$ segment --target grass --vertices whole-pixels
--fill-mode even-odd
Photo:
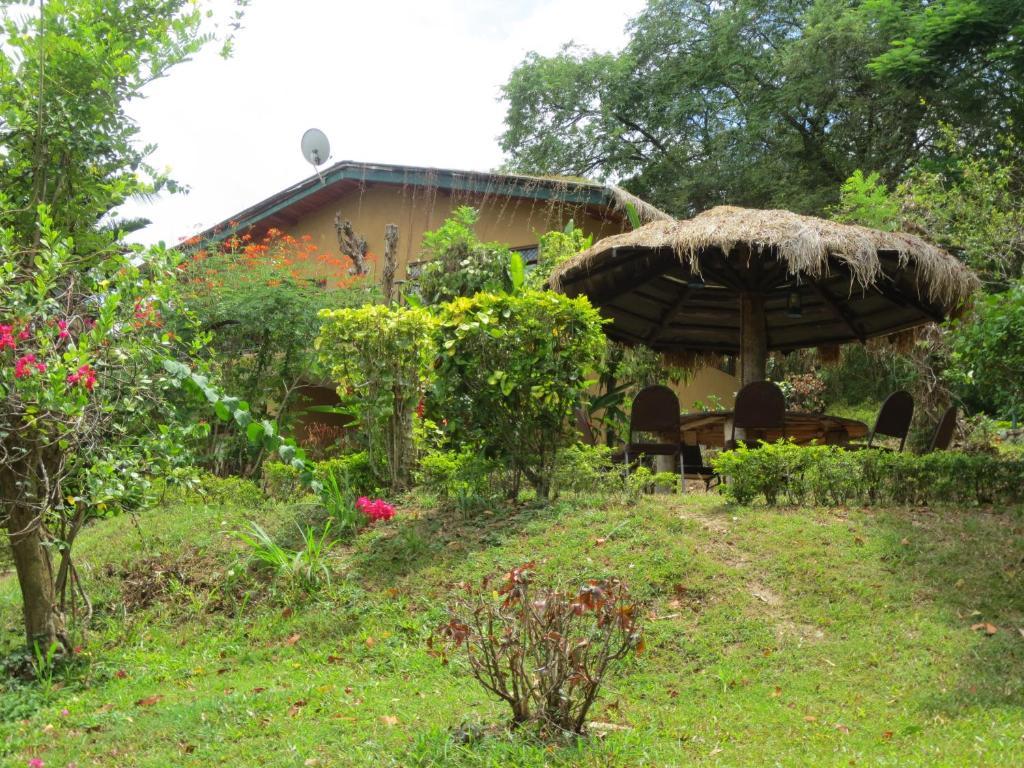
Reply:
[[[80,558],[97,601],[97,620],[82,662],[45,684],[9,684],[0,697],[0,763],[18,766],[37,756],[48,766],[705,766],[991,766],[1024,764],[1024,524],[1018,510],[894,510],[733,508],[713,495],[653,496],[635,505],[612,499],[571,497],[549,508],[446,515],[408,498],[394,520],[329,553],[333,580],[313,597],[267,588],[244,568],[245,546],[232,534],[253,519],[293,549],[300,545],[296,525],[310,522],[308,508],[261,502],[252,493],[228,492],[221,503],[174,502],[140,516],[102,521],[82,535]],[[571,744],[547,744],[498,728],[509,714],[475,685],[460,659],[443,667],[424,646],[455,583],[532,559],[544,577],[569,581],[607,575],[622,576],[646,607],[647,650],[612,676],[593,711],[594,736]],[[0,577],[0,640],[12,649],[19,642],[16,583]]]

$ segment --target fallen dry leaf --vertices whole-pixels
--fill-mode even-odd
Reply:
[[[284,645],[289,646],[294,646],[301,638],[301,633],[294,633],[284,640]]]
[[[834,725],[834,729],[844,734],[850,734],[850,728],[841,723],[837,723]]]
[[[119,679],[123,679],[127,678],[127,672],[123,669],[119,669],[114,674],[115,678]]]
[[[291,717],[295,717],[303,707],[305,707],[307,703],[305,700],[298,700],[292,704],[288,711],[288,715]]]
[[[600,546],[604,545],[607,541],[607,539],[602,537],[603,538],[598,538],[594,541],[595,546]]]
[[[163,699],[163,695],[155,694],[135,701],[135,706],[140,707],[149,707],[154,705]]]
[[[891,731],[885,731],[882,735],[883,740],[887,741],[892,739],[893,737],[893,732]]]
[[[804,717],[804,721],[810,723],[816,722],[817,720],[818,719],[814,716],[810,715]]]
[[[289,606],[290,607],[285,607],[282,611],[281,616],[283,619],[287,619],[291,617],[294,613],[293,608]]]
[[[344,659],[340,656],[336,655],[327,655],[327,663],[335,664],[342,663]]]
[[[395,727],[398,723],[398,718],[394,716],[384,715],[379,718],[382,723],[389,727]]]
[[[971,630],[974,631],[983,630],[987,636],[992,636],[998,632],[998,627],[988,622],[980,622],[971,626]]]
[[[770,697],[775,698],[779,698],[782,694],[782,690],[780,686],[776,686],[772,692],[770,693]]]
[[[376,641],[372,636],[367,638],[365,641],[365,645],[369,648],[373,648],[376,644]]]

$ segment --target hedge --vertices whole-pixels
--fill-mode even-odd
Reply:
[[[985,504],[1012,504],[1024,501],[1024,459],[993,454],[942,451],[921,455],[873,450],[848,451],[836,446],[799,446],[781,441],[773,444],[762,443],[755,449],[742,445],[736,450],[724,452],[713,460],[713,469],[728,480],[721,491],[738,503],[748,504],[762,495],[768,504],[870,505]]]

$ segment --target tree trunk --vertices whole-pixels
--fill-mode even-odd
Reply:
[[[753,382],[766,380],[767,338],[764,308],[764,296],[746,293],[741,296],[741,325],[740,364],[740,383],[741,387]]]
[[[64,617],[57,604],[54,582],[54,574],[49,550],[44,544],[34,510],[19,505],[12,508],[8,520],[8,533],[22,597],[26,642],[30,649],[37,643],[40,650],[45,653],[56,643],[67,647]]]
[[[394,301],[394,279],[397,266],[398,254],[397,250],[398,246],[399,231],[396,224],[387,224],[385,228],[385,243],[384,262],[382,282],[382,289],[386,305],[391,305]]]

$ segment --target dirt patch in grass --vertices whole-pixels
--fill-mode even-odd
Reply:
[[[150,556],[130,564],[117,565],[108,563],[104,569],[104,574],[108,579],[120,581],[121,587],[121,604],[125,613],[135,613],[158,603],[173,602],[181,595],[186,592],[207,597],[221,593],[223,566],[215,557],[190,546],[177,555],[163,554]],[[203,600],[210,610],[224,609],[224,601],[215,598]]]

